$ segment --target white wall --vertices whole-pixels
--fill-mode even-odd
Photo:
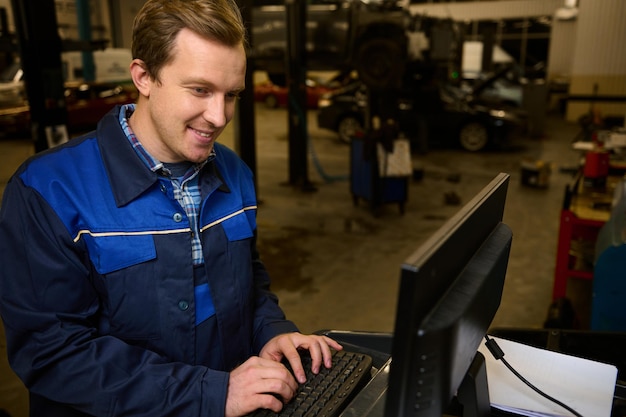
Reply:
[[[560,20],[554,20],[552,28],[549,53],[548,58],[548,72],[547,76],[549,80],[559,80],[569,79],[571,75],[574,57],[575,40],[577,27],[577,19],[564,21]]]
[[[626,1],[620,0],[583,0],[580,5],[580,9],[573,67],[573,72],[577,74],[596,74],[600,72],[607,74],[626,74]]]
[[[570,94],[592,95],[597,85],[597,95],[609,95],[626,96],[626,0],[581,0],[579,6],[579,14],[577,20],[575,38],[570,41],[574,46],[570,82]],[[592,106],[602,115],[624,115],[626,111],[626,103],[596,102]],[[591,102],[569,102],[566,116],[570,120],[575,120],[582,114],[588,112]]]

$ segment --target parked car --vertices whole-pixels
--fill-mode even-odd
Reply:
[[[495,71],[488,73],[481,73],[477,75],[472,79],[464,79],[461,85],[461,87],[465,93],[472,95],[475,100],[478,100],[520,107],[523,107],[524,92],[523,87],[522,78],[519,74],[519,68],[514,64],[502,64]]]
[[[124,104],[136,101],[137,95],[136,89],[131,85],[103,83],[80,83],[67,83],[64,92],[68,117],[67,129],[71,133],[76,134],[94,129],[101,117],[117,104]],[[3,136],[26,136],[30,135],[31,118],[28,103],[24,102],[21,106],[0,109],[0,131]]]
[[[68,110],[68,130],[71,132],[86,131],[94,128],[99,120],[110,110],[117,104],[126,104],[135,102],[138,96],[136,88],[131,84],[91,83],[80,82],[76,84],[67,86],[65,90],[66,105]]]
[[[288,87],[275,84],[270,80],[268,80],[254,84],[254,97],[255,101],[265,103],[270,108],[287,107],[289,98],[288,95],[289,91]],[[318,82],[310,78],[305,79],[306,89],[306,102],[307,108],[312,109],[317,108],[319,100],[321,96],[331,91],[332,87]]]
[[[340,140],[344,142],[349,143],[354,136],[364,129],[365,114],[368,103],[368,97],[366,85],[357,80],[349,84],[330,93],[323,95],[318,102],[318,113],[317,115],[318,127],[338,132]]]
[[[94,84],[127,83],[131,82],[130,73],[128,68],[132,58],[131,49],[119,48],[105,48],[107,49],[93,51],[93,60],[95,72],[95,79]],[[24,83],[24,73],[19,58],[4,68],[0,74],[0,108],[16,107],[23,106],[27,98]],[[84,74],[82,66],[82,52],[78,51],[62,52],[61,59],[63,64],[64,82],[75,84],[84,82]]]
[[[452,85],[444,84],[436,87],[429,93],[426,112],[420,109],[419,99],[424,100],[417,92],[413,97],[398,95],[395,101],[397,105],[397,116],[399,128],[416,146],[426,143],[430,146],[458,146],[469,151],[480,151],[491,145],[503,144],[512,130],[524,127],[526,116],[524,110],[499,103],[491,103],[474,100],[472,95]],[[365,124],[365,115],[368,111],[368,89],[362,82],[357,81],[343,88],[323,96],[320,100],[317,120],[319,127],[337,132],[341,140],[348,143],[359,131],[363,132]],[[420,143],[421,135],[426,135],[427,139]]]

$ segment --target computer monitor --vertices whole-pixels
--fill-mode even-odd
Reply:
[[[384,411],[384,417],[442,417],[459,396],[462,382],[478,382],[480,386],[463,394],[463,416],[468,417],[490,412],[483,357],[477,350],[487,331],[500,304],[512,238],[511,230],[502,222],[509,175],[500,173],[454,216],[412,254],[402,266],[393,340],[390,371]]]

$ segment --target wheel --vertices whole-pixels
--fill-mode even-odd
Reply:
[[[359,72],[359,78],[370,88],[383,89],[401,87],[397,84],[402,78],[405,68],[407,45],[407,39],[403,28],[393,23],[371,24],[364,34],[359,37],[356,42],[356,52],[353,63],[354,67]]]
[[[471,122],[464,125],[459,132],[459,142],[463,149],[473,152],[479,151],[485,148],[489,142],[489,132],[486,126],[479,122]]]
[[[356,133],[363,130],[362,124],[356,117],[352,116],[344,116],[339,122],[337,127],[337,131],[339,135],[340,140],[346,143],[350,143],[352,139]]]
[[[278,105],[278,99],[272,94],[270,94],[266,96],[264,101],[267,107],[272,109],[277,107]]]

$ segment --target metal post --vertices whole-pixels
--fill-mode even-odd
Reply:
[[[306,97],[306,51],[305,47],[306,37],[306,2],[293,0],[285,1],[287,16],[287,56],[288,106],[289,165],[289,184],[302,187],[303,191],[314,191],[315,188],[308,179],[308,160],[307,155],[308,135]]]
[[[248,58],[245,84],[246,88],[242,94],[237,110],[237,123],[235,131],[235,144],[239,155],[252,171],[254,176],[258,195],[257,165],[256,148],[256,125],[254,105],[254,99],[253,76],[255,69],[255,64],[254,59]],[[252,36],[252,16],[253,0],[238,0],[247,31],[249,44],[253,45],[254,40]]]
[[[496,29],[495,24],[491,24],[484,27],[482,35],[482,39],[483,47],[481,61],[481,71],[484,73],[490,73],[493,69],[493,54],[495,42],[495,35]]]
[[[68,141],[67,124],[67,112],[64,96],[64,82],[61,58],[61,40],[58,33],[55,4],[54,0],[12,0],[12,4],[16,29],[18,33],[21,60],[24,73],[26,91],[29,103],[31,119],[31,127],[36,153],[64,142]]]
[[[78,25],[80,41],[81,40],[88,44],[92,40],[90,10],[90,0],[76,0],[76,5]],[[94,81],[96,77],[96,70],[92,50],[82,51],[83,77],[85,81]]]

